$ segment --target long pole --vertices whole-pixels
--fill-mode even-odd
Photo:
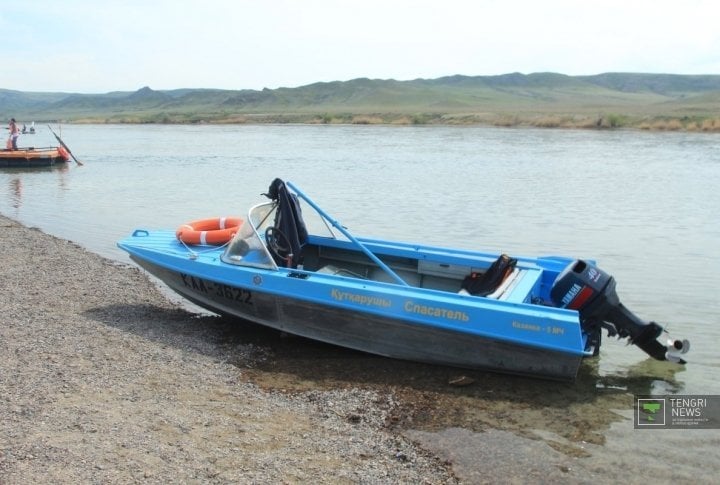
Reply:
[[[61,145],[70,155],[75,162],[80,166],[85,165],[77,159],[69,148],[62,140],[52,129],[49,124],[48,127],[52,133]]]

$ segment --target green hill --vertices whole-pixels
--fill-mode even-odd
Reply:
[[[607,73],[590,76],[570,76],[556,73],[510,74],[494,76],[450,76],[434,79],[403,81],[360,78],[347,81],[321,82],[299,87],[256,90],[185,89],[158,91],[145,87],[134,92],[114,92],[102,94],[56,93],[33,93],[0,89],[0,110],[19,119],[38,121],[161,123],[233,122],[374,123],[486,123],[502,125],[522,125],[584,127],[634,126],[664,129],[691,129],[720,130],[720,75],[690,75],[623,73]]]

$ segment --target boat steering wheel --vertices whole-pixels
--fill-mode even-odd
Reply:
[[[288,237],[280,230],[277,227],[271,226],[265,230],[265,239],[268,249],[276,260],[287,261],[291,254],[291,245]]]

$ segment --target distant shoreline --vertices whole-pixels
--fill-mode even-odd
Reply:
[[[720,132],[720,75],[687,75],[636,73],[605,73],[587,76],[572,76],[549,72],[525,74],[515,72],[496,76],[451,75],[434,79],[397,80],[359,78],[346,81],[319,82],[298,87],[255,90],[249,89],[232,90],[187,88],[168,90],[155,90],[147,86],[134,91],[93,94],[71,93],[35,93],[0,89],[0,111],[26,121],[53,120],[82,123],[185,124],[214,123],[261,124],[265,123],[330,124],[445,125],[475,125],[586,129],[626,128],[656,131]]]
[[[720,118],[694,117],[683,116],[679,117],[660,116],[656,117],[637,117],[613,114],[593,116],[543,113],[533,114],[441,114],[435,113],[410,115],[398,114],[373,113],[371,114],[248,114],[225,117],[211,115],[207,116],[167,115],[162,119],[155,119],[148,117],[120,116],[116,118],[102,118],[88,117],[52,121],[67,124],[154,124],[160,125],[233,124],[261,125],[270,124],[340,125],[444,126],[479,126],[603,130],[630,129],[658,132],[689,132],[720,133]]]

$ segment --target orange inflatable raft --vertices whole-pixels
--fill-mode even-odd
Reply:
[[[182,225],[177,229],[176,234],[177,239],[187,244],[202,245],[222,245],[228,242],[238,231],[243,222],[242,218],[234,217],[218,217],[193,221]]]

